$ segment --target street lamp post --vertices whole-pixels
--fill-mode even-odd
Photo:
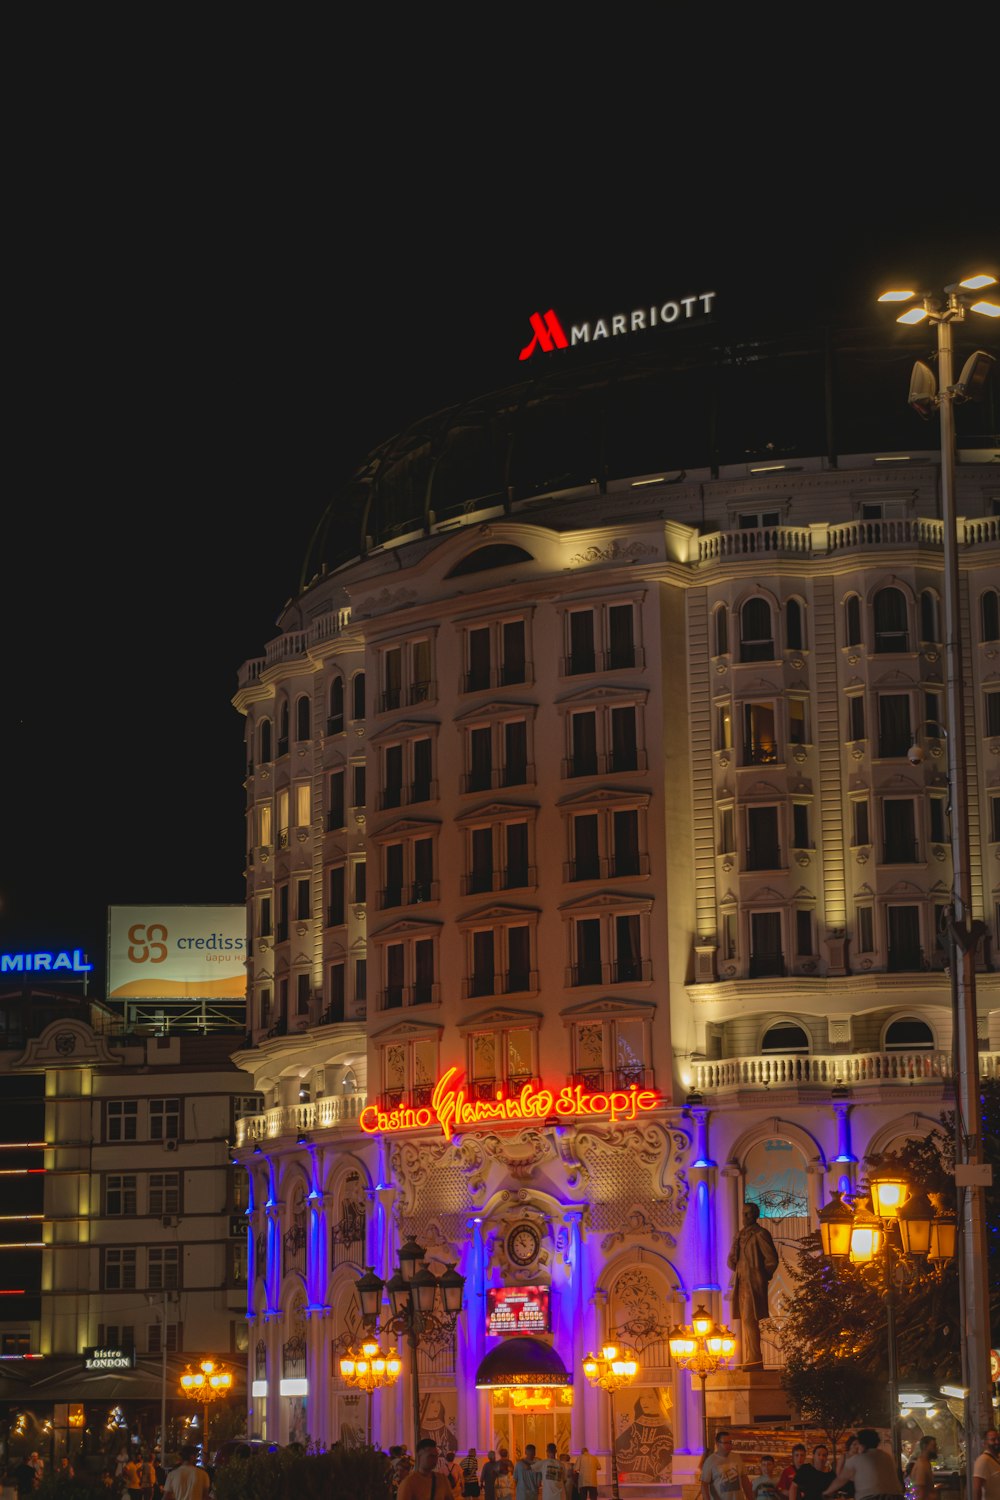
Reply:
[[[209,1358],[200,1360],[197,1370],[193,1370],[188,1365],[180,1378],[183,1393],[196,1396],[203,1404],[203,1419],[202,1438],[203,1462],[208,1464],[208,1429],[210,1404],[227,1396],[232,1386],[233,1376],[228,1367]]]
[[[386,1284],[370,1266],[358,1282],[358,1292],[364,1326],[377,1334],[383,1291],[388,1291],[392,1310],[384,1326],[397,1335],[405,1335],[410,1349],[410,1363],[414,1450],[420,1434],[420,1402],[417,1352],[419,1344],[425,1339],[439,1342],[454,1335],[458,1317],[463,1309],[465,1277],[456,1271],[454,1263],[448,1263],[444,1273],[436,1277],[425,1264],[426,1250],[411,1236],[399,1251],[399,1267]],[[436,1310],[439,1294],[443,1311]]]
[[[384,1355],[377,1341],[365,1339],[359,1351],[349,1347],[339,1361],[341,1376],[348,1385],[367,1392],[367,1445],[372,1446],[372,1394],[374,1390],[394,1385],[403,1366],[394,1347]]]
[[[924,1192],[911,1194],[905,1181],[883,1174],[870,1181],[872,1209],[861,1206],[853,1210],[836,1190],[819,1216],[822,1250],[834,1265],[846,1258],[857,1264],[880,1263],[887,1326],[888,1392],[892,1450],[896,1461],[900,1463],[898,1379],[896,1339],[896,1285],[898,1271],[903,1263],[918,1278],[928,1265],[938,1272],[955,1256],[956,1216],[935,1209]]]
[[[702,1304],[695,1311],[690,1324],[677,1326],[670,1332],[668,1340],[671,1357],[677,1365],[698,1376],[701,1384],[701,1397],[704,1455],[709,1453],[706,1382],[709,1375],[715,1373],[733,1356],[737,1342],[727,1326],[715,1322]]]
[[[923,363],[914,367],[910,403],[926,417],[935,406],[939,412],[943,527],[946,685],[953,873],[952,909],[949,921],[954,1032],[956,1041],[957,1169],[956,1173],[962,1234],[960,1289],[963,1307],[963,1377],[968,1390],[966,1437],[968,1453],[977,1452],[989,1420],[989,1311],[985,1211],[981,1173],[961,1170],[983,1165],[978,1092],[979,1077],[976,1020],[975,950],[985,928],[972,914],[963,679],[960,623],[958,549],[955,495],[955,438],[954,403],[977,396],[995,360],[979,350],[966,361],[957,384],[954,378],[952,330],[970,311],[994,318],[1000,316],[1000,306],[977,295],[986,287],[997,285],[993,274],[971,276],[944,288],[944,298],[908,289],[885,292],[878,301],[910,304],[896,321],[909,325],[929,321],[937,333],[937,376]],[[971,1496],[972,1465],[968,1465]]]
[[[610,1426],[610,1438],[609,1447],[613,1500],[620,1500],[615,1443],[615,1418],[614,1393],[634,1381],[639,1366],[634,1359],[629,1358],[612,1343],[603,1346],[601,1355],[588,1354],[583,1363],[583,1371],[590,1384],[607,1392],[609,1400]]]

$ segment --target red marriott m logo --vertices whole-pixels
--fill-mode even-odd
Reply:
[[[554,310],[550,309],[543,315],[536,312],[532,314],[529,321],[534,335],[530,342],[520,351],[519,360],[524,361],[531,357],[538,347],[544,352],[550,352],[556,348],[567,348],[569,342]]]

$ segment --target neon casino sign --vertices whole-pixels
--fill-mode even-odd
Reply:
[[[640,1088],[634,1083],[627,1089],[593,1093],[578,1083],[568,1084],[556,1091],[529,1082],[517,1093],[505,1095],[502,1086],[497,1088],[494,1099],[470,1099],[456,1067],[450,1067],[435,1085],[429,1106],[415,1107],[401,1105],[385,1111],[371,1104],[362,1112],[359,1122],[363,1131],[370,1134],[390,1134],[438,1125],[449,1140],[455,1132],[485,1124],[517,1123],[583,1116],[607,1117],[612,1123],[635,1120],[639,1114],[658,1108],[662,1099],[658,1090]]]

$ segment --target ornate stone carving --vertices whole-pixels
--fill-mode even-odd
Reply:
[[[519,1132],[515,1135],[492,1133],[479,1137],[479,1143],[483,1152],[504,1167],[515,1180],[529,1181],[539,1163],[554,1156],[555,1152],[547,1133],[536,1129],[530,1129]]]
[[[570,560],[570,564],[575,567],[591,565],[600,562],[634,561],[642,557],[651,557],[656,555],[656,549],[650,545],[634,540],[625,544],[616,538],[603,547],[597,544],[593,544],[580,553],[573,555]]]
[[[392,590],[385,587],[379,592],[358,603],[354,608],[353,612],[358,618],[380,613],[393,608],[397,608],[413,602],[418,596],[416,590],[404,588]]]
[[[624,1215],[622,1228],[607,1235],[601,1240],[601,1248],[606,1254],[616,1246],[624,1243],[627,1238],[642,1238],[672,1247],[676,1247],[676,1239],[672,1234],[658,1229],[643,1206],[635,1203]]]

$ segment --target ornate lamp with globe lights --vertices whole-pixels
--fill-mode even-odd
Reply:
[[[912,1193],[905,1179],[886,1173],[875,1175],[868,1183],[872,1206],[870,1210],[863,1202],[852,1208],[837,1190],[818,1215],[822,1251],[835,1267],[843,1259],[862,1265],[880,1262],[883,1273],[883,1294],[886,1309],[888,1352],[888,1386],[893,1454],[899,1462],[899,1411],[895,1313],[897,1278],[904,1273],[912,1282],[928,1274],[940,1276],[955,1254],[956,1216],[935,1206],[925,1192]]]
[[[233,1374],[226,1365],[210,1358],[203,1358],[194,1370],[189,1364],[180,1378],[180,1384],[184,1395],[194,1396],[203,1403],[203,1421],[202,1436],[203,1462],[207,1463],[209,1458],[208,1447],[209,1405],[229,1395],[233,1382]]]
[[[377,1340],[367,1339],[362,1343],[360,1350],[348,1349],[339,1361],[340,1373],[346,1384],[354,1388],[367,1392],[367,1441],[369,1448],[372,1443],[372,1394],[374,1390],[394,1385],[402,1369],[402,1363],[394,1346],[384,1355]]]
[[[605,1390],[609,1396],[610,1416],[610,1467],[614,1500],[620,1500],[615,1445],[615,1420],[614,1393],[634,1382],[639,1367],[637,1361],[615,1345],[610,1343],[603,1346],[600,1357],[589,1353],[582,1364],[584,1374],[591,1386]]]
[[[458,1318],[463,1309],[465,1277],[456,1271],[454,1263],[448,1263],[442,1275],[435,1275],[426,1265],[426,1250],[411,1236],[398,1252],[399,1265],[392,1277],[385,1283],[370,1266],[356,1284],[364,1327],[378,1334],[384,1292],[388,1294],[392,1312],[383,1322],[386,1329],[398,1335],[405,1335],[410,1348],[410,1367],[414,1446],[420,1437],[420,1400],[416,1348],[423,1341],[441,1345],[454,1336]]]
[[[709,1452],[706,1387],[707,1377],[725,1366],[735,1353],[736,1340],[728,1326],[715,1322],[703,1305],[698,1305],[688,1325],[676,1325],[667,1338],[672,1360],[680,1367],[697,1376],[701,1383],[701,1397],[704,1452]]]

